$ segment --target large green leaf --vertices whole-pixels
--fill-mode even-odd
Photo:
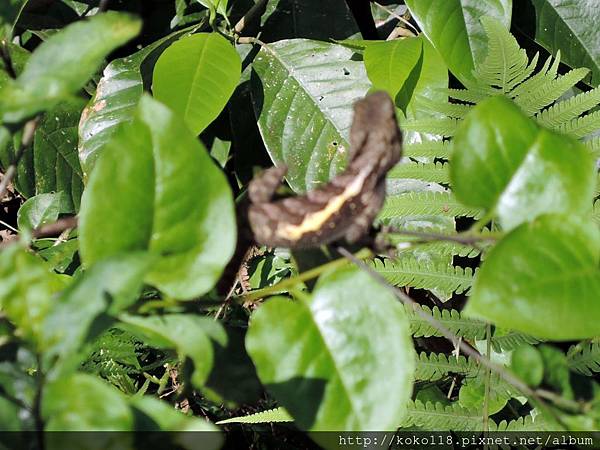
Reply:
[[[227,339],[226,335],[219,323],[208,317],[195,316],[191,314],[172,314],[168,315],[143,317],[127,315],[123,315],[119,327],[128,331],[142,339],[147,345],[169,349],[176,349],[181,358],[189,357],[193,364],[194,371],[191,380],[198,389],[203,386],[213,366],[213,349],[211,339],[224,346]]]
[[[463,81],[472,79],[472,71],[475,66],[474,62],[483,60],[486,52],[486,36],[480,20],[481,16],[492,16],[502,21],[508,28],[510,24],[512,11],[512,0],[407,0],[406,3],[417,22],[427,37],[445,60],[447,65],[455,76]]]
[[[299,192],[310,190],[327,181],[344,167],[346,163],[353,102],[365,95],[370,86],[363,63],[353,60],[353,51],[341,45],[300,39],[277,42],[262,48],[253,63],[253,101],[260,130],[268,152],[275,163],[285,163],[288,167],[287,179],[292,189]]]
[[[145,280],[176,298],[187,299],[202,295],[213,287],[233,253],[236,239],[236,227],[232,195],[226,179],[202,146],[175,114],[155,100],[145,96],[141,101],[133,121],[123,125],[103,151],[107,155],[100,158],[82,198],[80,217],[80,240],[82,260],[86,266],[106,257],[134,250],[148,250],[159,257]]]
[[[121,123],[132,120],[138,102],[151,75],[156,60],[169,43],[189,31],[185,29],[171,34],[153,43],[132,55],[121,59],[114,60],[105,69],[92,99],[82,113],[79,125],[79,157],[85,176],[89,175],[102,147],[109,141]]]
[[[454,138],[451,159],[451,177],[454,195],[466,205],[483,208],[497,214],[503,227],[509,229],[545,213],[587,213],[591,208],[596,181],[594,162],[588,150],[575,139],[541,128],[507,98],[499,96],[486,100],[474,108],[461,125]]]
[[[111,51],[125,43],[138,34],[141,28],[141,22],[132,16],[113,12],[107,12],[70,25],[53,35],[40,45],[32,55],[16,81],[6,83],[0,93],[0,118],[6,122],[17,122],[40,111],[48,109],[76,92],[85,84],[98,68],[104,59]]]
[[[27,251],[19,245],[13,245],[2,250],[0,254],[0,306],[3,313],[16,325],[18,334],[24,338],[30,340],[39,345],[43,342],[43,323],[54,302],[53,296],[64,288],[65,282],[63,277],[52,272],[52,268],[40,258]]]
[[[253,314],[246,340],[246,346],[264,385],[292,415],[300,428],[307,430],[395,430],[402,421],[411,392],[415,365],[413,347],[404,310],[394,297],[365,273],[354,269],[343,269],[320,278],[312,295],[293,302],[281,297],[271,299]]]
[[[124,395],[97,377],[80,372],[69,377],[58,379],[47,385],[44,391],[42,406],[42,415],[45,421],[45,431],[131,431],[134,425],[132,412]],[[125,434],[106,433],[94,435],[96,440],[100,439],[93,448],[129,448],[126,441],[131,441],[133,436]],[[59,434],[48,433],[49,440],[62,438]],[[115,444],[118,440],[123,445],[119,447],[111,447],[108,442]],[[91,448],[83,445],[78,448]],[[61,448],[52,446],[50,448]],[[98,445],[102,441],[102,446]]]
[[[183,38],[171,45],[160,57],[155,65],[152,89],[155,97],[181,116],[190,129],[197,135],[204,130],[219,114],[227,103],[239,81],[241,70],[241,60],[234,47],[221,35],[213,32],[197,34]]]
[[[368,76],[375,89],[385,90],[395,101],[396,105],[405,110],[412,96],[412,92],[408,92],[405,98],[399,99],[398,96],[414,70],[420,73],[423,51],[423,41],[420,37],[410,38],[374,43],[367,46],[364,53],[364,62]],[[411,91],[416,87],[413,85]]]
[[[585,67],[592,69],[592,76],[591,83],[596,86],[600,84],[600,33],[598,33],[598,24],[600,20],[600,9],[596,0],[571,0],[567,1],[555,0],[532,0],[536,10],[535,40],[552,53],[561,52],[562,61],[574,68]]]
[[[491,250],[481,268],[472,289],[471,297],[465,309],[466,314],[488,320],[496,325],[521,331],[535,336],[552,340],[568,340],[590,338],[600,335],[600,273],[598,266],[600,259],[600,233],[595,225],[577,216],[561,216],[549,215],[538,218],[535,222],[524,224],[514,230]]]

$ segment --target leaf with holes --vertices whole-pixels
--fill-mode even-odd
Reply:
[[[310,190],[327,181],[345,167],[348,150],[348,140],[352,117],[352,104],[366,94],[370,86],[362,61],[353,60],[353,51],[340,45],[301,39],[280,41],[262,48],[253,63],[253,101],[259,127],[266,147],[274,163],[288,165],[287,180],[294,191],[303,192]]]
[[[281,297],[270,299],[253,314],[246,340],[246,346],[264,385],[294,418],[299,427],[306,430],[392,430],[398,427],[406,412],[406,403],[411,395],[415,358],[409,331],[409,325],[403,308],[389,291],[377,283],[367,274],[356,269],[344,269],[321,276],[311,296],[302,296],[296,303]]]
[[[124,252],[136,250],[148,250],[159,257],[145,280],[177,299],[189,299],[204,294],[213,287],[234,252],[236,237],[236,228],[232,194],[224,175],[212,160],[201,143],[191,133],[175,114],[163,105],[147,96],[141,100],[133,121],[122,126],[107,145],[92,174],[82,200],[80,215],[80,251],[83,263],[88,266],[101,259]]]
[[[217,117],[227,103],[239,81],[241,72],[241,60],[234,47],[218,33],[202,33],[183,38],[173,44],[161,55],[156,64],[153,77],[153,92],[155,97],[181,116],[194,134],[199,134]]]

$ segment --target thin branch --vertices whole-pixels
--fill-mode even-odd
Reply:
[[[19,148],[15,156],[13,161],[6,171],[4,177],[0,183],[0,201],[3,199],[7,191],[9,185],[16,175],[18,165],[28,147],[32,144],[37,126],[41,117],[38,116],[25,124],[22,140]]]
[[[250,302],[271,295],[279,293],[300,283],[317,277],[326,271],[347,265],[346,258],[340,258],[304,272],[297,276],[286,279],[275,285],[252,291],[246,295],[232,298],[242,300],[246,302]],[[358,260],[372,256],[371,250],[362,250],[356,254],[357,261]]]
[[[385,6],[380,4],[377,2],[373,2],[375,5],[390,15],[406,25],[411,28],[414,32],[413,36],[417,35],[418,36],[419,35],[419,31],[407,20],[403,17],[393,11]]]
[[[438,241],[443,241],[454,242],[466,245],[473,246],[482,242],[494,242],[498,240],[498,236],[491,234],[477,234],[470,232],[454,234],[435,233],[391,228],[389,228],[384,231],[389,234],[397,234],[419,238],[419,241],[425,242]]]
[[[433,316],[422,309],[419,304],[401,290],[390,284],[379,274],[343,247],[338,247],[337,251],[373,278],[379,284],[384,287],[392,293],[407,307],[411,308],[421,318],[426,321],[454,345],[459,347],[462,353],[472,358],[484,367],[489,369],[497,374],[507,382],[516,388],[524,394],[532,398],[543,408],[550,412],[550,413],[557,422],[564,426],[564,422],[558,416],[545,402],[540,394],[531,388],[520,379],[507,370],[483,356],[473,348],[461,340],[442,324]],[[543,395],[547,399],[562,407],[572,408],[576,410],[581,410],[580,404],[562,397]]]
[[[262,16],[266,8],[268,0],[258,0],[246,13],[236,24],[234,28],[234,32],[236,35],[240,35],[244,29],[247,24],[250,23],[258,17]]]
[[[69,217],[64,217],[53,223],[47,224],[33,230],[32,235],[35,239],[54,236],[59,235],[65,231],[74,228],[78,226],[78,220],[77,216],[71,216]]]

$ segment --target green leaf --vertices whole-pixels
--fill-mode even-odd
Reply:
[[[511,358],[511,368],[515,374],[530,386],[535,388],[542,382],[544,371],[544,365],[542,357],[538,350],[534,346],[528,345],[524,345],[512,351]]]
[[[135,113],[137,105],[143,93],[147,78],[151,78],[151,73],[158,57],[171,42],[190,30],[186,29],[178,31],[158,40],[130,56],[112,61],[105,69],[93,97],[82,113],[79,125],[79,156],[82,168],[86,177],[90,174],[93,166],[99,155],[100,151],[113,135],[121,123],[131,121]]]
[[[320,277],[312,295],[293,302],[281,297],[271,299],[253,314],[246,340],[246,348],[257,368],[260,379],[266,387],[294,418],[300,428],[307,430],[391,430],[398,427],[406,411],[406,403],[410,396],[415,365],[414,352],[404,309],[388,291],[372,280],[368,274],[354,269],[345,269]]]
[[[597,267],[600,257],[600,233],[595,225],[576,216],[547,215],[531,223],[525,223],[511,232],[490,251],[478,273],[465,310],[466,314],[488,320],[499,326],[515,329],[534,336],[554,340],[568,340],[592,337],[600,335],[600,306],[597,301],[600,291],[600,274]]]
[[[61,214],[72,212],[69,202],[65,193],[61,191],[55,194],[41,194],[27,200],[20,208],[17,215],[17,222],[20,230],[32,230],[46,224],[55,222]]]
[[[85,21],[77,22],[66,27],[41,44],[31,56],[24,69],[15,82],[7,83],[1,91],[0,102],[0,118],[5,122],[18,122],[29,116],[52,107],[69,96],[75,93],[85,84],[98,68],[106,56],[116,48],[122,45],[138,34],[141,28],[141,22],[130,15],[108,12],[91,17]]]
[[[0,305],[3,312],[16,326],[18,335],[39,345],[43,342],[43,324],[46,316],[51,309],[54,301],[53,296],[64,288],[64,278],[52,272],[51,268],[42,259],[27,251],[19,245],[12,245],[2,250],[0,254]]]
[[[417,65],[421,60],[423,52],[423,42],[421,38],[405,38],[407,39],[378,42],[368,45],[364,53],[364,62],[367,74],[375,89],[386,91],[400,108],[405,110],[413,94],[409,92],[408,98],[404,99],[404,104],[400,104],[397,97],[403,87],[409,78],[413,70],[421,71]]]
[[[141,290],[143,278],[152,261],[146,254],[127,254],[98,262],[71,284],[52,304],[51,309],[45,318],[43,330],[43,351],[50,362],[55,358],[67,363],[66,369],[60,366],[62,376],[65,370],[74,370],[81,361],[81,355],[74,354],[86,343],[90,341],[111,324],[108,320],[94,322],[100,314],[106,312],[114,315],[136,301]]]
[[[234,47],[218,33],[202,33],[183,38],[173,44],[161,55],[156,64],[153,77],[153,95],[182,117],[189,128],[196,135],[203,131],[221,112],[238,84],[241,72],[241,60]]]
[[[80,216],[80,250],[83,263],[88,266],[98,260],[124,252],[139,250],[148,250],[159,257],[145,280],[177,299],[188,299],[204,294],[213,287],[233,253],[235,247],[236,229],[232,194],[224,176],[211,159],[204,148],[174,114],[155,100],[145,96],[141,101],[133,121],[123,125],[106,146],[83,195]]]
[[[596,29],[600,18],[600,12],[596,0],[571,0],[567,2],[556,0],[533,0],[536,13],[535,40],[549,51],[554,54],[560,51],[563,61],[571,67],[589,67],[592,71],[591,84],[595,86],[600,85],[600,36]]]
[[[80,200],[83,190],[83,174],[79,162],[77,152],[78,135],[77,128],[83,106],[80,101],[61,103],[47,113],[41,121],[36,131],[33,150],[33,168],[32,172],[35,176],[35,185],[36,193],[42,193],[64,191],[67,196],[70,207],[77,211],[80,204]]]
[[[94,376],[81,373],[77,373],[70,377],[59,379],[47,385],[44,391],[42,406],[42,415],[45,421],[45,431],[131,431],[134,425],[132,413],[124,395],[103,381]],[[96,448],[113,448],[107,443],[113,440],[113,446],[118,438],[124,446],[133,436],[124,434],[106,433],[96,436],[104,445]],[[54,439],[60,439],[60,434],[49,433],[48,435],[55,434]],[[51,446],[49,448],[61,448]]]
[[[287,180],[295,192],[306,192],[327,181],[345,167],[349,147],[348,140],[352,117],[352,103],[366,94],[370,86],[363,63],[352,59],[354,51],[340,45],[301,39],[279,41],[262,48],[253,63],[253,101],[258,123],[266,148],[275,164],[283,163],[288,166]]]
[[[574,139],[540,128],[507,98],[499,96],[486,100],[473,109],[461,125],[454,139],[450,173],[454,195],[466,205],[484,208],[497,214],[503,227],[509,229],[545,213],[587,213],[591,210],[595,181],[595,171],[593,159],[585,147]]]
[[[472,72],[475,66],[474,61],[481,61],[485,57],[486,45],[486,36],[479,18],[486,16],[491,16],[497,18],[509,28],[512,11],[512,0],[407,0],[406,3],[423,32],[445,60],[447,65],[455,76],[462,81],[473,79]]]
[[[128,315],[122,315],[119,327],[137,336],[147,344],[159,348],[176,349],[181,358],[189,357],[193,364],[194,370],[191,379],[192,383],[198,388],[203,386],[213,366],[213,351],[211,339],[217,341],[222,345],[226,345],[226,335],[219,323],[208,317],[195,316],[190,314],[173,314],[169,315],[143,317]]]

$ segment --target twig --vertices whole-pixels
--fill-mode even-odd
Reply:
[[[275,285],[253,291],[248,294],[237,297],[232,297],[235,299],[240,299],[246,302],[251,302],[261,298],[281,292],[287,289],[307,280],[315,278],[324,272],[330,270],[343,266],[347,264],[346,258],[341,258],[322,265],[291,278],[286,279]],[[371,250],[363,250],[358,252],[355,258],[358,260],[371,256]]]
[[[19,148],[15,156],[13,161],[6,171],[4,177],[0,183],[0,201],[3,199],[7,191],[9,185],[15,176],[17,171],[17,167],[27,148],[32,144],[37,126],[41,117],[38,116],[25,124],[22,140]]]
[[[450,234],[426,232],[390,228],[384,231],[389,234],[397,234],[419,238],[419,240],[424,242],[437,241],[445,241],[454,242],[466,245],[473,246],[481,242],[494,242],[498,240],[498,236],[491,234],[475,234],[471,232],[454,234],[455,235]]]
[[[395,18],[401,22],[405,24],[413,30],[415,34],[412,36],[420,34],[419,33],[419,31],[407,20],[393,11],[383,5],[382,5],[377,2],[373,2],[375,5]]]
[[[496,373],[507,382],[516,388],[524,394],[535,400],[540,406],[549,411],[557,422],[564,426],[564,423],[552,409],[548,407],[541,396],[564,408],[568,408],[576,410],[581,410],[581,404],[562,397],[551,395],[543,395],[532,389],[525,383],[510,372],[482,355],[455,335],[435,318],[420,308],[419,304],[401,290],[396,287],[391,285],[379,274],[343,247],[338,247],[337,251],[342,255],[368,274],[379,284],[391,292],[407,307],[411,308],[420,317],[436,329],[447,339],[452,343],[460,348],[463,353],[472,358],[484,367]]]
[[[240,35],[247,24],[251,22],[258,16],[258,17],[262,16],[267,5],[268,0],[258,0],[234,26],[234,32],[236,35]]]
[[[71,216],[69,217],[65,217],[53,223],[42,226],[33,230],[32,235],[35,239],[40,238],[53,236],[58,235],[69,229],[74,228],[78,226],[78,220],[77,216]]]

